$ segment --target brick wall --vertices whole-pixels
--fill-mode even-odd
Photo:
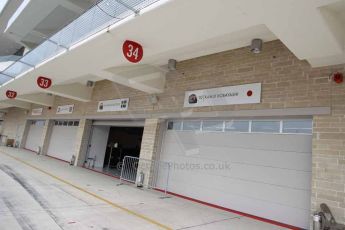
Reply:
[[[331,107],[332,111],[331,115],[314,117],[312,196],[313,210],[321,201],[329,204],[340,222],[345,222],[344,183],[344,173],[345,111],[345,84],[338,85],[329,80],[329,75],[335,71],[345,72],[345,65],[341,65],[318,68],[313,68],[305,61],[298,60],[280,41],[264,43],[264,48],[262,53],[255,55],[249,52],[248,48],[243,48],[179,62],[176,70],[167,74],[165,93],[158,94],[159,100],[158,105],[152,106],[149,101],[148,95],[142,92],[104,80],[95,84],[92,102],[84,103],[58,97],[55,106],[49,111],[45,108],[43,117],[56,117],[56,105],[75,104],[75,111],[72,116],[115,115],[126,114],[129,118],[134,114],[150,114],[154,113],[183,112],[232,111],[237,110],[288,108],[317,107],[323,106]],[[236,105],[194,108],[183,108],[184,94],[186,90],[191,90],[242,84],[262,82],[262,103],[258,104]],[[111,112],[97,113],[98,100],[103,100],[130,97],[129,112]],[[69,118],[71,115],[61,115],[61,118]],[[142,141],[148,143],[150,139]]]
[[[305,61],[300,61],[279,41],[267,42],[262,53],[255,55],[249,52],[247,48],[243,48],[211,55],[181,62],[177,66],[177,70],[167,74],[165,93],[158,94],[159,102],[155,107],[151,105],[147,94],[106,80],[96,82],[91,102],[85,103],[59,97],[56,97],[56,104],[50,111],[44,111],[44,117],[63,117],[67,115],[56,115],[56,109],[57,105],[75,104],[75,111],[72,116],[91,115],[109,115],[132,114],[191,111],[219,111],[253,109],[290,108],[321,106],[330,106],[330,85],[328,78],[329,72],[344,66],[334,66],[315,70]],[[262,82],[262,104],[235,105],[195,108],[183,108],[184,91],[249,83]],[[98,100],[130,97],[129,112],[107,112],[97,113]]]
[[[320,203],[326,203],[331,206],[331,210],[336,217],[337,222],[345,223],[345,84],[337,85],[332,83],[330,86],[331,91],[330,95],[331,101],[332,114],[329,116],[314,116],[313,141],[313,157],[312,161],[313,165],[312,184],[312,210],[314,210],[318,207]],[[323,76],[323,69],[315,69],[313,71],[315,75]],[[345,67],[338,68],[344,72],[345,72]]]
[[[146,159],[149,160],[156,160],[158,156],[157,156],[160,144],[161,137],[162,133],[160,132],[161,130],[161,125],[164,124],[162,119],[146,119],[145,122],[140,153],[140,158]],[[145,178],[144,183],[146,187],[149,184],[152,179],[152,175],[154,164],[150,164],[152,162],[143,160],[139,162],[138,171],[138,173],[142,172],[145,174]]]
[[[92,121],[90,120],[85,119],[81,119],[79,123],[76,140],[77,141],[76,146],[75,154],[76,158],[75,165],[82,166],[83,166],[87,152],[87,147],[89,142],[89,138],[91,131],[92,125]]]

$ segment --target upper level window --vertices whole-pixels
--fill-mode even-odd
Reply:
[[[231,121],[226,121],[225,124],[225,131],[232,132],[249,132],[249,121],[233,120]]]
[[[181,130],[182,126],[182,121],[169,121],[168,124],[168,130]]]
[[[79,121],[71,120],[56,120],[55,122],[54,120],[54,125],[57,126],[79,126]]]
[[[280,133],[280,121],[267,121],[262,120],[258,121],[252,121],[251,131],[254,132],[271,133]]]
[[[220,132],[223,131],[224,122],[222,121],[203,121],[202,128],[203,131],[216,131]]]
[[[183,130],[188,131],[200,131],[201,123],[201,121],[184,121],[183,124]]]
[[[312,134],[312,119],[287,119],[285,120],[181,120],[169,121],[167,129],[169,130],[184,131],[221,132],[228,132],[251,133],[262,133],[285,134]]]
[[[311,134],[312,132],[312,120],[284,120],[283,123],[283,133],[302,133]]]

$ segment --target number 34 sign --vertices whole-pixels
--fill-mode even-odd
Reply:
[[[52,80],[48,78],[41,76],[37,78],[37,85],[41,88],[45,89],[49,88],[52,84]]]
[[[143,57],[143,47],[139,44],[133,41],[127,40],[123,43],[123,53],[127,60],[133,63],[137,63],[140,62]]]

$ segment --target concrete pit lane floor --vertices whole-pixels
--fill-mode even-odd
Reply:
[[[0,230],[59,230],[63,229],[80,230],[84,229],[103,230],[138,230],[171,229],[180,230],[184,229],[196,230],[264,230],[287,229],[281,227],[203,205],[177,197],[172,196],[162,200],[163,193],[157,191],[137,188],[133,185],[124,185],[118,186],[119,180],[79,167],[73,167],[67,164],[45,156],[39,156],[29,151],[19,149],[0,147]]]

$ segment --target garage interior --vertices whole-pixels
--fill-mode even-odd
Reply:
[[[144,127],[118,126],[111,126],[106,122],[96,122],[93,126],[90,137],[88,148],[88,153],[85,160],[85,167],[114,176],[119,176],[121,169],[121,164],[125,156],[139,157],[140,152],[143,133]]]

